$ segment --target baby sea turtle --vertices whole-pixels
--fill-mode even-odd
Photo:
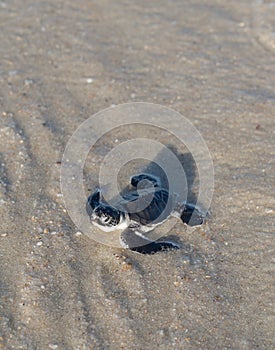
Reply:
[[[180,217],[183,222],[195,226],[203,223],[203,215],[193,205],[187,204],[178,205],[176,209],[170,208],[169,193],[165,188],[161,187],[160,179],[154,176],[144,173],[131,177],[131,183],[132,189],[122,196],[122,200],[118,201],[115,206],[111,206],[104,201],[100,190],[95,191],[87,200],[86,209],[92,223],[107,233],[118,229],[123,230],[120,236],[121,246],[143,254],[150,253],[154,253],[161,250],[176,249],[180,248],[179,244],[170,240],[160,240],[154,241],[148,238],[146,234],[165,221],[171,216]],[[192,224],[190,221],[192,216]]]

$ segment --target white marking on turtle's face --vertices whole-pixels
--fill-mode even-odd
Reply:
[[[120,220],[118,224],[114,225],[111,223],[112,219],[110,216],[102,214],[101,214],[100,218],[94,211],[90,219],[92,224],[100,229],[105,232],[112,232],[118,230],[123,230],[127,228],[129,224],[130,220],[129,219],[129,215],[125,213],[121,213],[120,216]]]

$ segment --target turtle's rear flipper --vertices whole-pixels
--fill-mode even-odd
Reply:
[[[131,185],[135,188],[137,188],[138,184],[142,181],[144,181],[145,183],[146,180],[152,184],[153,184],[154,187],[159,187],[160,185],[160,180],[158,177],[151,175],[143,173],[141,174],[135,175],[130,179]]]
[[[204,215],[197,209],[192,205],[186,204],[183,211],[182,210],[181,219],[182,220],[184,224],[185,223],[190,226],[197,226],[203,224],[204,220]]]
[[[181,247],[178,243],[168,240],[167,241],[163,240],[154,241],[147,239],[143,236],[137,231],[132,229],[126,229],[121,233],[120,240],[123,247],[142,254],[153,254],[162,251],[174,249],[178,249]]]

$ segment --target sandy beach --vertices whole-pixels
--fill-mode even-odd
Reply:
[[[58,349],[66,350],[103,349],[204,349],[275,349],[275,162],[275,3],[271,1],[227,1],[210,0],[96,1],[11,0],[0,2],[0,218],[0,349]],[[170,233],[181,242],[182,248],[174,251],[145,255],[98,243],[81,233],[71,220],[64,204],[60,187],[60,167],[66,144],[78,126],[95,113],[114,105],[138,101],[159,104],[176,110],[191,121],[205,140],[213,160],[215,176],[215,189],[208,219],[205,224],[191,230],[179,221]],[[87,160],[85,179],[87,193],[95,188],[97,171],[105,156],[117,142],[121,142],[131,135],[131,128],[123,128],[102,139]],[[188,156],[164,133],[159,135],[159,142],[173,145],[176,154],[182,154],[183,163],[188,164]],[[196,192],[197,177],[189,165],[186,170]],[[147,132],[140,129],[140,136]]]

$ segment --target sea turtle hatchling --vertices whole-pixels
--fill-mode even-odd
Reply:
[[[159,178],[148,174],[140,174],[132,177],[131,182],[132,189],[122,196],[122,200],[118,201],[115,206],[111,206],[104,201],[100,190],[96,190],[93,194],[88,197],[86,209],[92,224],[104,231],[109,232],[117,230],[122,230],[120,237],[120,242],[123,247],[143,254],[150,253],[154,253],[161,250],[176,249],[180,248],[179,243],[164,239],[155,241],[145,236],[157,226],[161,224],[171,216],[179,217],[185,223],[193,226],[203,224],[204,215],[191,204],[184,204],[180,205],[175,209],[169,207],[169,192],[161,186]]]

